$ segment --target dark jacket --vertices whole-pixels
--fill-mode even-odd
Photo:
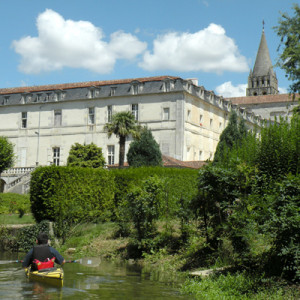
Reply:
[[[58,264],[62,264],[64,261],[64,259],[58,251],[51,247],[47,244],[43,244],[41,245],[37,245],[32,248],[27,254],[22,264],[22,267],[25,268],[29,267],[32,263],[34,259],[36,259],[42,262],[46,260],[47,258],[51,259],[51,258],[55,257],[55,262]]]

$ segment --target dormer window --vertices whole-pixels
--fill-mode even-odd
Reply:
[[[91,87],[89,90],[88,94],[88,98],[95,98],[99,96],[99,89],[94,87]]]
[[[21,103],[24,104],[25,104],[31,101],[31,99],[32,95],[30,94],[24,93],[26,94],[22,94],[21,99]]]
[[[117,87],[111,87],[110,90],[110,96],[114,96],[116,92]]]
[[[131,84],[131,86],[130,90],[131,94],[136,95],[139,93],[139,83],[138,81],[133,81]]]
[[[3,104],[5,105],[8,104],[9,100],[9,96],[4,96],[4,100]]]
[[[174,82],[170,80],[165,80],[163,83],[163,84],[162,88],[164,92],[169,92],[174,89]]]
[[[51,93],[46,93],[45,99],[45,103],[46,102],[51,100]]]
[[[36,97],[36,101],[39,102],[42,100],[42,94],[37,94]]]

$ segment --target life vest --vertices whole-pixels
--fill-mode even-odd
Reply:
[[[54,266],[55,257],[51,258],[53,259],[49,259],[49,258],[42,262],[36,259],[33,260],[33,264],[35,264],[37,268],[37,270],[40,270],[49,268],[53,268]]]
[[[49,245],[45,244],[46,245],[37,245],[33,247],[33,258],[32,265],[33,269],[39,270],[43,269],[50,268],[54,267],[54,263],[55,259],[54,255],[51,253]]]

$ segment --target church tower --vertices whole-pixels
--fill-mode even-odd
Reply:
[[[265,95],[278,94],[278,83],[277,79],[276,74],[273,70],[272,62],[271,61],[269,52],[264,31],[264,27],[263,29],[261,39],[253,71],[251,69],[248,78],[248,86],[246,90],[246,96],[252,96]]]

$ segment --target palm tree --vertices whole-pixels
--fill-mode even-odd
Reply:
[[[115,134],[118,138],[119,136],[119,144],[120,148],[119,153],[119,167],[124,167],[125,147],[126,138],[131,134],[134,138],[138,138],[140,135],[141,128],[140,126],[135,119],[132,113],[131,112],[127,112],[123,111],[125,112],[120,112],[115,114],[112,116],[112,120],[110,123],[106,123],[103,130],[107,131],[108,137],[111,137],[112,134]]]

